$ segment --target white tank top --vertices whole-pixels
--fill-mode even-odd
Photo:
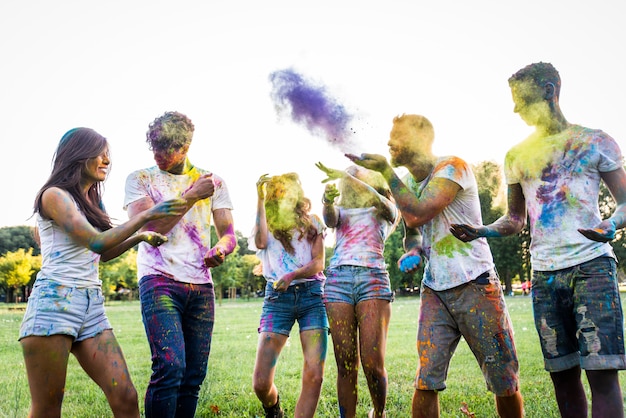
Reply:
[[[66,286],[85,288],[96,288],[101,286],[98,271],[100,255],[77,243],[52,220],[44,219],[37,213],[37,223],[39,231],[42,260],[42,267],[36,279],[44,278],[52,280]]]

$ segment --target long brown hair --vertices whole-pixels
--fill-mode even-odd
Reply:
[[[266,184],[266,195],[265,206],[268,229],[290,254],[295,253],[291,241],[297,232],[299,240],[305,238],[311,243],[317,234],[317,231],[313,224],[309,214],[311,207],[311,203],[309,199],[305,197],[298,175],[294,172],[271,177],[270,181]],[[292,192],[296,192],[297,198],[293,211],[287,216],[279,210],[279,206],[287,191]]]
[[[81,211],[92,225],[100,230],[106,230],[111,228],[112,224],[102,202],[101,182],[94,183],[89,189],[86,197],[82,194],[81,184],[87,160],[97,157],[108,148],[108,142],[104,137],[92,129],[82,127],[69,130],[63,135],[53,156],[52,171],[48,179],[38,192],[34,202],[34,213],[41,213],[42,195],[49,187],[57,187],[65,190],[73,197]]]

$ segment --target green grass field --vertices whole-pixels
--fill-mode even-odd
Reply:
[[[197,417],[262,417],[262,409],[252,390],[251,379],[254,363],[257,338],[257,329],[262,299],[226,301],[218,307],[208,374],[201,392]],[[415,341],[419,298],[400,298],[393,303],[386,361],[389,379],[388,414],[390,418],[409,417],[413,379],[417,359]],[[549,377],[544,369],[536,333],[534,329],[529,297],[516,296],[506,298],[515,329],[515,336],[521,368],[521,386],[528,418],[559,417]],[[27,415],[29,404],[29,393],[20,346],[16,340],[24,305],[0,305],[0,413],[0,417],[23,417]],[[462,340],[452,361],[446,390],[440,394],[442,417],[466,417],[459,410],[464,401],[477,418],[496,417],[492,394],[487,392],[479,369],[467,345]],[[143,397],[150,373],[150,355],[141,320],[138,302],[114,302],[107,305],[107,312],[126,357],[132,377],[140,395],[140,406],[143,411]],[[100,390],[79,367],[75,359],[70,360],[63,411],[63,417],[104,417],[111,416],[106,400]],[[299,388],[302,360],[296,326],[279,362],[276,381],[287,416],[292,416]],[[336,369],[331,345],[329,347],[325,378],[317,413],[318,417],[338,417],[335,388]],[[371,406],[364,377],[360,374],[358,417],[365,417]],[[622,377],[622,389],[625,393],[624,383]]]

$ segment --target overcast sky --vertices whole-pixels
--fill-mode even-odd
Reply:
[[[514,113],[507,78],[530,62],[549,61],[559,70],[562,80],[561,106],[568,121],[607,131],[626,152],[625,106],[626,36],[624,1],[532,0],[513,2],[502,0],[449,1],[391,0],[326,0],[305,2],[296,0],[162,1],[155,0],[93,1],[5,0],[0,3],[0,184],[2,196],[0,226],[35,225],[31,215],[34,195],[49,175],[52,155],[61,136],[72,127],[88,126],[103,134],[110,142],[113,166],[105,187],[105,203],[110,214],[120,222],[128,218],[122,207],[125,177],[135,169],[155,165],[144,138],[149,122],[166,111],[175,110],[187,114],[197,126],[189,154],[191,162],[225,178],[234,204],[235,228],[248,236],[254,221],[256,205],[255,182],[260,175],[298,171],[316,212],[321,215],[322,173],[313,165],[318,161],[338,169],[350,164],[341,151],[299,125],[278,114],[271,96],[270,73],[289,68],[320,85],[353,115],[354,152],[387,153],[386,144],[393,116],[403,113],[421,113],[435,124],[437,155],[455,154],[474,164],[489,159],[502,164],[506,151],[531,131]]]

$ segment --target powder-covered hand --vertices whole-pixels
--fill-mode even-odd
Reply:
[[[594,228],[586,229],[581,228],[577,230],[583,235],[589,239],[593,241],[602,242],[607,242],[611,241],[615,239],[616,227],[614,221],[610,219],[606,219]]]
[[[398,261],[398,266],[401,272],[406,273],[412,272],[416,270],[419,266],[421,262],[421,258],[420,255],[412,253],[407,253],[402,256]]]
[[[153,231],[146,231],[138,233],[138,236],[145,242],[149,244],[154,247],[157,247],[168,241],[167,237],[157,232]]]

